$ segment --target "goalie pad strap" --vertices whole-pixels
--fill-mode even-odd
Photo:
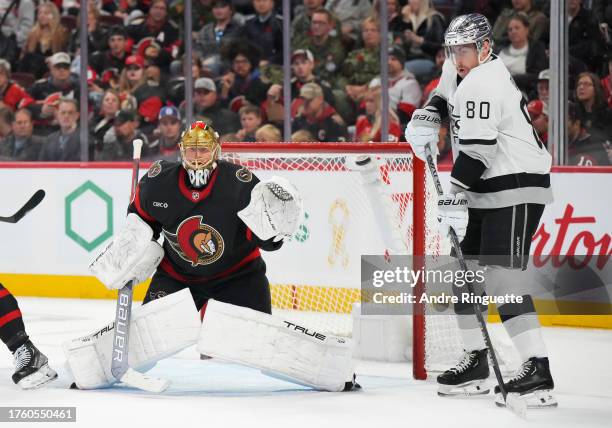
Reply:
[[[265,374],[317,389],[331,391],[342,391],[345,387],[345,383],[353,378],[352,353],[350,340],[323,334],[277,317],[250,309],[209,299],[198,342],[198,350],[203,354],[235,362],[261,370]]]
[[[156,361],[166,358],[196,342],[200,328],[199,314],[195,307],[192,296],[187,288],[133,309],[130,330],[129,351],[128,362],[133,369],[150,369]],[[110,372],[112,355],[113,324],[112,322],[96,332],[64,343],[63,348],[71,371],[79,389],[93,389],[106,387],[117,381]]]

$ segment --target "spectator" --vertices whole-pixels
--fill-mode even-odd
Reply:
[[[311,29],[311,20],[314,12],[324,7],[325,3],[325,0],[303,0],[303,7],[301,12],[296,13],[291,23],[291,30],[292,46],[295,47],[304,41],[308,36]]]
[[[607,66],[607,70],[608,74],[601,79],[601,83],[603,90],[603,95],[609,109],[612,109],[612,52],[608,53]]]
[[[192,27],[194,31],[194,34],[205,25],[214,21],[214,16],[212,11],[214,2],[214,0],[194,0],[192,3]],[[182,0],[169,1],[170,6],[169,13],[173,22],[182,24],[184,21],[184,1]]]
[[[326,82],[316,78],[314,74],[314,58],[312,54],[309,50],[299,49],[294,51],[291,57],[291,62],[293,74],[293,78],[291,82],[291,96],[292,102],[291,106],[292,118],[294,118],[303,101],[299,98],[299,92],[302,86],[310,82],[316,83],[322,88],[325,100],[329,105],[334,105],[334,97],[331,86]],[[273,84],[269,89],[267,93],[267,100],[264,104],[268,120],[274,122],[283,120],[282,93],[282,85],[277,84]]]
[[[194,86],[194,115],[196,120],[201,120],[211,125],[220,135],[237,132],[239,128],[239,120],[237,114],[227,109],[222,108],[217,94],[217,89],[212,79],[204,77],[196,80]]]
[[[402,129],[408,123],[414,110],[420,106],[422,94],[421,88],[414,75],[408,71],[404,70],[405,55],[401,47],[394,46],[389,49],[388,63],[389,79],[389,108],[398,116]],[[369,86],[374,87],[381,86],[380,77],[377,77],[371,81]]]
[[[70,74],[70,67],[71,62],[69,54],[63,52],[58,52],[51,57],[48,62],[49,64],[50,77],[46,79],[42,79],[36,82],[30,90],[31,96],[38,102],[29,106],[33,113],[35,120],[41,120],[48,122],[55,117],[56,113],[57,102],[60,97],[78,99],[80,91],[77,76]]]
[[[240,28],[240,24],[233,19],[234,8],[229,0],[214,0],[212,11],[214,18],[214,22],[210,22],[205,25],[197,32],[194,43],[194,49],[200,53],[203,58],[220,55],[220,50],[239,37]]]
[[[166,97],[164,88],[156,81],[149,80],[145,74],[145,61],[143,57],[136,55],[132,55],[126,58],[125,68],[122,72],[120,79],[120,96],[123,108],[132,109],[136,109],[142,120],[142,131],[148,134],[156,127],[157,118],[160,110]]]
[[[291,141],[294,142],[311,142],[315,139],[314,138],[310,132],[306,130],[302,129],[295,132],[291,135]]]
[[[374,18],[370,17],[364,20],[362,24],[362,36],[364,48],[350,52],[344,63],[342,69],[342,74],[338,82],[338,86],[343,88],[348,96],[354,103],[358,104],[365,94],[368,89],[368,83],[380,72],[380,40],[379,23]]]
[[[103,50],[107,47],[108,32],[106,27],[99,24],[100,12],[95,5],[96,4],[89,3],[88,11],[87,26],[88,51],[90,55],[94,52]],[[75,52],[78,50],[80,42],[79,26],[72,31],[70,38],[70,45],[69,52]],[[80,22],[80,17],[77,16],[77,22]]]
[[[394,44],[402,44],[404,32],[408,27],[408,23],[404,21],[402,17],[398,0],[386,0],[387,4],[388,20],[388,30],[392,35]],[[380,0],[374,0],[370,15],[380,21]]]
[[[268,86],[262,82],[256,70],[255,70],[257,62],[253,52],[249,52],[248,48],[243,46],[236,46],[231,53],[230,51],[231,70],[222,77],[221,82],[221,90],[220,97],[226,104],[231,105],[237,97],[242,97],[251,104],[259,105],[265,100]]]
[[[99,111],[94,120],[93,133],[92,131],[95,146],[98,150],[102,148],[104,137],[108,131],[112,128],[115,116],[120,109],[121,103],[119,93],[114,90],[110,89],[104,93]]]
[[[91,64],[98,74],[102,74],[106,69],[113,68],[120,72],[123,70],[126,58],[127,58],[127,33],[123,27],[119,26],[114,26],[108,31],[107,48],[102,51],[94,52],[92,54]]]
[[[168,8],[166,0],[152,0],[150,6],[148,13],[144,21],[139,24],[131,25],[126,29],[129,36],[136,44],[145,38],[151,37],[158,42],[162,49],[168,53],[173,58],[178,57],[179,46],[181,45],[178,28],[173,22],[168,19]]]
[[[479,13],[487,17],[490,22],[495,22],[503,9],[510,5],[510,0],[462,0],[458,8],[455,12],[455,16],[472,13]]]
[[[577,104],[578,113],[580,116],[583,127],[589,132],[593,127],[604,129],[608,124],[610,117],[603,94],[603,90],[599,78],[595,74],[588,72],[583,72],[578,77],[576,82],[575,97]]]
[[[180,152],[179,145],[181,138],[181,115],[178,109],[173,106],[165,106],[160,110],[158,119],[159,125],[159,138],[151,142],[148,157],[151,160],[162,159],[172,161],[176,161],[180,159]]]
[[[538,135],[538,136],[544,145],[547,146],[548,140],[548,126],[549,124],[548,107],[546,103],[539,99],[530,101],[527,107],[530,116],[532,125]]]
[[[549,101],[549,90],[550,70],[546,69],[540,72],[538,76],[537,85],[537,98],[541,100],[547,105]]]
[[[33,101],[32,97],[28,94],[26,90],[16,83],[11,80],[11,65],[6,59],[0,59],[0,93],[2,97],[1,101],[3,105],[8,107],[14,111],[20,107],[24,107],[32,103]]]
[[[33,136],[33,125],[32,114],[29,110],[22,108],[17,111],[13,116],[12,129],[12,134],[3,140],[0,150],[0,159],[15,161],[36,161],[39,157],[39,153],[44,141],[41,137]]]
[[[280,130],[272,124],[267,124],[262,126],[256,131],[255,136],[257,142],[281,142],[282,138]]]
[[[362,21],[368,16],[371,8],[371,2],[368,0],[331,0],[326,4],[326,8],[332,12],[336,18],[341,24],[341,32],[343,39],[354,41],[358,39]]]
[[[135,110],[138,106],[135,96],[135,92],[142,86],[146,84],[146,77],[144,73],[144,58],[136,55],[131,55],[126,58],[124,68],[121,73],[119,80],[119,88],[122,108],[130,110]]]
[[[332,37],[332,32],[335,25],[335,21],[331,13],[327,9],[319,8],[313,12],[310,24],[310,32],[307,38],[294,41],[294,48],[309,50],[314,55],[314,73],[318,79],[332,83],[345,58],[346,54],[345,50],[340,39],[336,37]]]
[[[548,60],[545,46],[536,40],[530,39],[530,31],[529,22],[526,14],[522,13],[518,13],[510,18],[507,29],[509,44],[501,48],[498,55],[514,79],[517,85],[525,94],[529,94],[536,89],[534,83],[542,70],[548,67]]]
[[[4,23],[1,29],[4,36],[8,38],[14,36],[17,48],[22,49],[31,30],[34,24],[35,18],[35,7],[32,0],[20,0],[14,5],[7,15]],[[11,6],[12,0],[2,0],[0,8],[0,18],[7,12],[7,8]],[[3,57],[10,62],[16,59],[17,52],[15,52],[13,58]]]
[[[14,120],[14,114],[12,110],[1,105],[0,110],[0,141],[4,141],[7,138],[12,135],[12,124]]]
[[[255,135],[256,131],[262,124],[263,120],[261,111],[259,107],[251,105],[242,106],[239,111],[240,122],[242,127],[236,134],[237,141],[246,142],[252,142],[256,141]]]
[[[610,164],[606,150],[601,141],[596,141],[583,125],[578,107],[575,103],[570,102],[568,109],[568,149],[569,165],[588,166],[606,166]]]
[[[582,7],[582,0],[569,0],[568,5],[569,21],[568,32],[569,36],[568,40],[570,56],[579,60],[585,64],[592,71],[599,71],[601,63],[604,44],[603,38],[597,21],[590,11]]]
[[[253,0],[253,4],[256,14],[248,18],[245,22],[241,32],[241,38],[249,42],[258,47],[261,51],[261,59],[274,64],[282,64],[282,17],[275,14],[274,7],[274,0]],[[255,68],[259,64],[254,64]]]
[[[306,130],[314,136],[316,140],[323,142],[329,142],[346,141],[348,137],[347,130],[342,119],[336,112],[332,106],[325,102],[321,87],[315,83],[308,83],[300,88],[300,96],[303,100],[303,104],[298,115],[293,122],[292,127],[293,131]]]
[[[357,120],[356,125],[356,132],[355,139],[362,142],[382,142],[381,129],[382,122],[381,113],[381,92],[380,87],[369,89],[364,99],[365,109],[365,114],[360,116]],[[398,142],[401,134],[399,119],[393,110],[389,109],[389,128],[388,139],[385,141],[394,142]]]
[[[132,143],[134,139],[138,138],[143,140],[142,157],[144,158],[149,155],[149,141],[147,137],[138,130],[139,123],[137,114],[133,111],[124,109],[117,112],[114,121],[113,126],[106,134],[103,141],[102,148],[96,155],[96,160],[103,161],[126,161],[131,160],[133,151]]]
[[[549,33],[549,19],[545,14],[535,8],[532,0],[512,0],[512,8],[504,8],[493,25],[493,38],[495,43],[500,44],[506,44],[510,42],[507,30],[511,19],[516,15],[520,13],[525,14],[528,22],[528,26],[530,30],[530,36],[531,40],[538,41],[547,42]]]
[[[39,156],[39,160],[44,161],[80,161],[81,146],[78,126],[79,110],[77,102],[73,99],[63,98],[59,102],[56,115],[56,119],[61,129],[47,136]]]
[[[408,4],[402,9],[403,20],[408,25],[403,34],[407,61],[406,65],[406,69],[411,71],[418,79],[430,73],[435,63],[435,55],[444,42],[445,20],[443,16],[433,6],[431,0],[409,0]]]
[[[29,33],[25,43],[20,62],[20,71],[28,72],[34,74],[37,79],[40,79],[46,71],[45,59],[50,56],[56,53],[65,51],[67,49],[69,40],[69,33],[67,29],[61,25],[59,12],[57,6],[51,2],[42,3],[38,6],[37,17],[37,21]]]
[[[145,68],[145,74],[153,67],[159,70],[157,74],[161,74],[161,70],[165,74],[169,73],[169,68],[172,58],[169,52],[163,49],[158,41],[152,37],[145,37],[139,41],[137,45],[133,48],[133,53],[144,58],[146,67]]]

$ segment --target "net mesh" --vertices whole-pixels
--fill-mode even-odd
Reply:
[[[222,159],[247,167],[261,179],[275,175],[285,177],[297,187],[303,197],[306,214],[312,216],[318,230],[313,231],[301,226],[293,240],[301,240],[306,233],[317,234],[319,246],[304,247],[304,252],[284,251],[284,256],[296,258],[296,265],[282,263],[284,268],[278,269],[277,263],[268,262],[268,275],[271,285],[273,312],[289,320],[334,335],[351,336],[352,330],[351,310],[360,300],[360,257],[365,254],[411,254],[414,231],[413,219],[413,162],[410,154],[386,154],[371,156],[338,153],[232,152],[224,148]],[[425,356],[427,370],[437,370],[458,358],[461,349],[455,321],[451,315],[425,316]],[[425,253],[429,255],[449,254],[449,246],[437,233],[435,189],[431,180],[426,180]],[[299,272],[304,263],[315,271],[319,265],[332,274],[330,278],[322,278],[311,271]],[[427,307],[424,314],[431,315],[435,309]],[[263,254],[266,261],[273,255]],[[313,204],[319,210],[312,210]]]

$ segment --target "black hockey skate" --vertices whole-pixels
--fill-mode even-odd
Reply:
[[[464,395],[468,396],[489,394],[490,388],[484,384],[489,375],[488,356],[488,349],[465,352],[460,362],[454,367],[446,371],[437,377],[437,381],[439,385],[438,395],[443,396],[449,396]]]
[[[516,376],[504,384],[508,394],[518,394],[521,398],[525,400],[528,408],[533,408],[556,407],[558,404],[551,391],[554,389],[554,383],[550,371],[548,358],[541,358],[533,357],[522,364]],[[505,405],[498,386],[495,387],[496,403],[499,407]]]
[[[57,374],[53,369],[48,366],[48,358],[43,354],[29,340],[14,352],[15,368],[15,372],[12,376],[13,382],[24,389],[34,389],[42,386],[52,381],[57,378]]]

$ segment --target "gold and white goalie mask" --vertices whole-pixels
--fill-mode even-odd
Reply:
[[[196,121],[191,126],[189,130],[183,132],[179,145],[183,167],[186,169],[191,185],[196,188],[201,188],[206,184],[217,165],[217,161],[221,152],[221,147],[219,141],[219,135],[212,127],[201,121]]]

